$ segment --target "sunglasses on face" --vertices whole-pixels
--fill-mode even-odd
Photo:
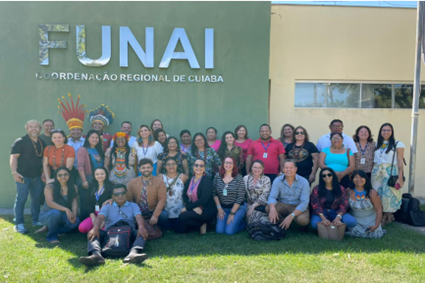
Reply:
[[[69,177],[69,174],[68,173],[64,173],[62,174],[58,174],[57,176],[58,178]]]
[[[205,166],[202,164],[194,164],[194,167],[204,168]]]
[[[298,131],[294,133],[296,134],[294,135],[305,135],[305,132],[300,131]]]
[[[334,176],[330,173],[326,173],[328,174],[324,174],[320,175],[322,176],[322,178],[330,177]]]
[[[126,195],[126,193],[124,190],[123,192],[113,193],[113,196],[119,197],[120,196]]]

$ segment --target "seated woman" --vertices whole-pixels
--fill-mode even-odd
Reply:
[[[247,211],[246,215],[248,224],[255,222],[269,222],[268,214],[264,211],[260,211],[256,210],[257,207],[262,206],[266,207],[271,188],[271,183],[270,178],[263,174],[264,168],[264,163],[260,160],[254,160],[251,166],[251,173],[244,177],[244,181],[247,195]]]
[[[84,143],[83,147],[79,148],[77,155],[78,171],[80,179],[77,183],[79,185],[80,207],[81,205],[80,214],[82,219],[89,217],[90,212],[85,210],[88,206],[85,202],[89,198],[90,192],[89,188],[93,181],[93,172],[96,168],[104,166],[104,153],[103,149],[102,140],[98,132],[91,130],[87,134]]]
[[[188,176],[182,173],[178,170],[177,161],[175,157],[168,157],[164,163],[165,173],[157,176],[162,178],[165,184],[167,191],[167,200],[165,208],[168,214],[168,219],[167,223],[166,228],[170,228],[179,233],[184,233],[185,231],[183,225],[180,225],[179,218],[180,213],[184,206],[182,194],[183,196],[184,185],[188,178]]]
[[[119,183],[127,185],[129,181],[130,181],[136,177],[134,165],[136,164],[136,152],[134,148],[130,148],[128,143],[129,137],[126,133],[122,132],[117,132],[113,137],[114,144],[112,148],[109,148],[105,154],[105,168],[108,168],[110,171],[110,175],[109,179],[112,183],[117,184]]]
[[[193,164],[193,177],[185,183],[185,188],[183,194],[183,198],[185,206],[183,207],[179,216],[180,225],[183,225],[182,229],[187,232],[191,227],[195,227],[200,230],[200,234],[206,234],[207,223],[212,222],[217,215],[217,209],[214,203],[212,192],[213,190],[212,182],[211,178],[205,176],[205,172],[206,164],[204,159],[196,159]]]
[[[70,176],[70,170],[65,167],[59,167],[54,176],[54,182],[46,185],[44,191],[45,199],[45,203],[41,210],[39,217],[39,221],[48,228],[47,236],[46,237],[48,242],[54,244],[59,244],[58,235],[70,232],[72,230],[78,227],[80,221],[77,215],[78,208],[77,195],[78,197],[77,188]]]
[[[245,228],[246,223],[244,219],[247,209],[245,203],[245,187],[242,176],[238,174],[237,162],[231,157],[226,157],[221,168],[219,173],[215,177],[213,183],[213,195],[218,211],[217,218],[216,233],[224,233],[228,235],[232,235],[237,233]]]
[[[345,191],[345,188],[338,183],[338,179],[334,170],[330,168],[323,168],[320,175],[319,185],[313,188],[310,202],[313,209],[313,215],[311,219],[311,225],[313,229],[317,230],[317,225],[320,221],[326,226],[332,225],[338,226],[345,222],[347,229],[356,226],[356,221],[354,217],[347,213],[348,205],[347,195]]]
[[[371,183],[365,172],[361,170],[355,170],[352,175],[353,177],[354,189],[348,191],[349,205],[351,214],[355,217],[357,224],[354,228],[350,229],[347,234],[354,237],[369,238],[381,238],[387,231],[381,228],[382,212],[382,206],[380,198],[375,190],[372,189]]]
[[[355,166],[355,159],[353,154],[349,148],[346,149],[343,144],[343,135],[340,133],[332,133],[330,137],[331,141],[331,146],[323,149],[319,156],[319,167],[322,169],[328,167],[334,170],[337,176],[339,184],[340,184],[345,188],[349,187],[350,183],[349,174],[354,170]]]
[[[85,200],[84,205],[88,206],[83,209],[89,212],[89,217],[82,221],[78,228],[81,233],[87,233],[93,228],[94,222],[101,208],[103,203],[109,199],[112,193],[112,189],[113,183],[110,182],[108,172],[104,167],[100,167],[94,170],[93,177],[93,182],[89,189],[90,193],[89,198]],[[105,227],[103,224],[101,228]]]
[[[158,156],[157,167],[157,175],[161,174],[165,174],[166,170],[165,166],[164,168],[165,160],[172,156],[176,161],[177,163],[177,169],[180,173],[184,173],[188,176],[189,175],[188,164],[185,154],[181,153],[179,146],[179,144],[177,138],[173,137],[169,137],[165,143],[164,146],[164,152],[159,154]]]

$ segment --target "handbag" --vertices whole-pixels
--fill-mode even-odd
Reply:
[[[395,157],[397,154],[397,146],[398,142],[397,142],[394,147],[394,152],[393,156],[392,161],[390,172],[391,175],[390,176],[388,182],[388,186],[393,187],[395,187],[395,183],[396,184],[399,177],[398,175],[392,175],[395,158]],[[405,179],[404,174],[403,172],[403,176],[402,178],[404,183]],[[403,161],[405,164],[405,161],[403,157]]]
[[[162,237],[162,231],[158,225],[152,225],[150,224],[148,219],[145,219],[144,222],[144,228],[147,230],[148,234],[148,240],[156,239]]]
[[[102,254],[107,257],[120,257],[125,256],[129,253],[131,245],[131,238],[132,228],[126,221],[120,221],[113,226],[108,228],[106,232],[107,234],[103,241],[102,248]]]
[[[329,225],[331,226],[326,226],[321,222],[319,222],[317,226],[319,237],[323,239],[333,240],[337,241],[341,241],[343,240],[346,228],[346,224],[342,222],[340,226]]]

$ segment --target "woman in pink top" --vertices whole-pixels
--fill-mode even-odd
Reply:
[[[207,141],[210,147],[213,148],[217,153],[220,146],[221,142],[221,141],[216,139],[217,135],[217,130],[213,127],[209,127],[206,131],[206,133]]]
[[[234,144],[239,147],[242,148],[244,163],[246,160],[247,156],[247,152],[253,140],[248,138],[248,132],[245,126],[244,125],[240,125],[236,127],[234,132],[236,137]],[[245,163],[244,166],[241,171],[243,176],[247,174],[245,167]]]

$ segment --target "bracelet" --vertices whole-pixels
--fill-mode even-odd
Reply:
[[[217,209],[223,208],[221,206],[221,205],[217,205]]]
[[[323,213],[319,213],[319,216],[324,216],[324,214]]]
[[[338,216],[341,220],[342,218],[342,216],[338,214],[337,213],[337,218]]]
[[[16,170],[15,172],[12,172],[12,176],[13,175],[17,174]]]
[[[294,220],[295,218],[297,216],[293,213],[289,214],[291,215]]]
[[[83,179],[85,180],[82,180],[82,182],[87,182],[87,179]]]

